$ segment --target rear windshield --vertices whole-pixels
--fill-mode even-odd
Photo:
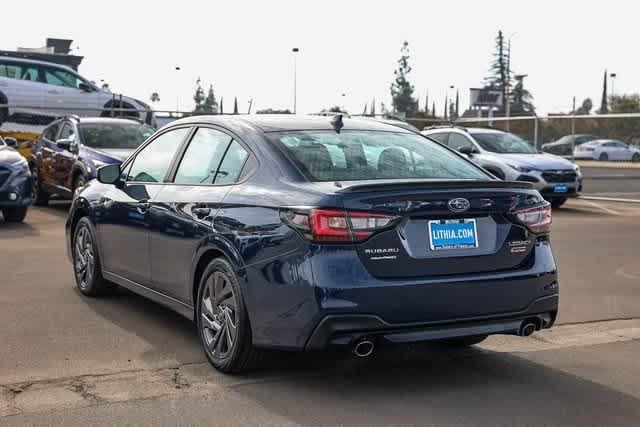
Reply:
[[[154,129],[149,126],[133,122],[131,123],[91,123],[79,124],[79,129],[82,141],[85,145],[93,148],[118,149],[135,149],[150,136],[154,133]]]
[[[276,139],[290,155],[310,181],[336,181],[390,179],[482,179],[489,178],[480,169],[449,150],[430,140],[419,135],[403,133],[359,131],[345,131],[339,134],[331,131],[303,132],[274,134]]]

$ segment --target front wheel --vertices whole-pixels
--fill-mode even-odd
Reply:
[[[100,260],[93,227],[90,221],[85,216],[78,221],[73,235],[72,248],[72,257],[76,284],[81,293],[88,296],[97,296],[107,294],[113,292],[117,286],[105,280],[102,275]]]
[[[23,222],[26,216],[27,212],[27,207],[14,207],[12,208],[6,208],[2,209],[2,213],[4,218],[7,222],[19,223]]]
[[[232,266],[225,259],[219,258],[212,261],[204,271],[199,287],[196,309],[197,323],[201,343],[208,360],[218,370],[225,373],[239,373],[254,367],[258,362],[260,351],[253,347],[251,329],[238,278]]]

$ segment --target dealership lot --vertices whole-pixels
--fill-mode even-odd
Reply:
[[[184,318],[125,291],[106,299],[84,299],[75,289],[64,249],[63,225],[68,203],[57,202],[48,208],[32,208],[24,225],[0,223],[0,269],[3,273],[1,296],[0,415],[3,423],[20,425],[47,422],[83,425],[98,417],[106,424],[195,423],[218,417],[216,424],[388,424],[504,424],[525,413],[522,424],[633,424],[640,414],[640,366],[637,362],[640,333],[640,268],[637,263],[640,205],[574,199],[554,214],[553,242],[560,267],[561,301],[558,328],[524,339],[513,337],[492,337],[478,349],[460,351],[428,346],[423,352],[383,349],[377,358],[364,364],[331,354],[297,356],[274,354],[266,370],[240,377],[226,377],[211,369],[200,349],[195,328]]]

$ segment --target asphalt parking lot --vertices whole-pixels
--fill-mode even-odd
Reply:
[[[192,425],[206,422],[218,425],[391,425],[636,425],[640,415],[640,285],[638,254],[640,205],[572,199],[554,215],[553,244],[560,268],[561,298],[558,327],[528,338],[492,337],[476,349],[457,350],[433,346],[382,349],[374,359],[363,362],[335,354],[299,355],[274,354],[265,369],[245,376],[227,377],[210,368],[199,348],[196,331],[186,319],[126,291],[105,299],[84,299],[75,289],[63,242],[63,226],[68,204],[60,202],[48,208],[33,208],[22,226],[0,222],[0,403],[0,424],[13,425],[161,424],[170,425]]]

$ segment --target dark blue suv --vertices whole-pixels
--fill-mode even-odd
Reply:
[[[34,145],[30,164],[34,181],[34,200],[37,205],[46,205],[52,195],[70,199],[76,189],[95,177],[98,168],[107,164],[120,163],[154,132],[153,128],[133,119],[113,118],[82,118],[75,116],[70,116],[52,122],[43,132]]]
[[[225,372],[240,372],[255,363],[265,348],[301,351],[343,346],[362,357],[370,355],[377,345],[435,340],[471,346],[491,334],[527,334],[552,325],[557,315],[558,291],[556,268],[549,239],[551,207],[528,183],[497,180],[463,156],[419,134],[379,122],[333,117],[262,116],[200,117],[178,120],[155,134],[121,165],[103,166],[97,178],[76,194],[66,224],[68,251],[79,291],[88,296],[109,293],[117,284],[168,307],[195,321],[206,356],[215,367]]]

